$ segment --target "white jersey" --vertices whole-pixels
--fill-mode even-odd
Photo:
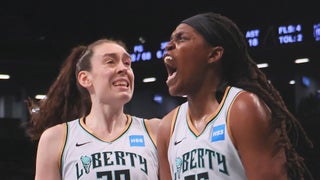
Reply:
[[[156,147],[154,141],[150,135],[143,119],[128,115],[129,122],[122,134],[110,142],[106,142],[94,136],[84,123],[82,118],[66,123],[67,129],[66,139],[61,158],[61,167],[62,179],[70,180],[74,180],[78,179],[85,180],[101,179],[108,180],[154,180],[158,179],[158,160]]]
[[[198,133],[196,129],[192,124],[189,117],[188,103],[186,102],[177,108],[172,124],[172,135],[170,139],[168,151],[168,157],[171,170],[171,175],[173,180],[183,179],[184,180],[206,180],[210,179],[221,180],[242,180],[246,179],[245,171],[237,151],[232,142],[230,131],[228,124],[228,111],[231,106],[235,97],[243,90],[233,87],[227,87],[219,107],[207,120],[207,124],[202,133]]]

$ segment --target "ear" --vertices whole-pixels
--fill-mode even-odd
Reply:
[[[86,71],[80,71],[78,74],[78,78],[77,76],[79,84],[85,88],[89,87],[89,85],[90,87],[92,83],[91,82],[90,74]]]
[[[208,63],[213,63],[221,59],[224,52],[224,48],[220,46],[216,46],[212,48],[211,47],[211,51],[209,55]]]

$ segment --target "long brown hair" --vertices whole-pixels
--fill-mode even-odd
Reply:
[[[48,128],[61,123],[73,120],[86,115],[90,112],[91,104],[91,100],[88,91],[79,84],[77,78],[77,74],[83,70],[91,71],[91,58],[93,54],[93,48],[98,45],[105,43],[115,43],[127,49],[125,45],[122,41],[107,39],[100,39],[87,46],[80,45],[73,48],[71,52],[62,65],[59,73],[57,77],[50,87],[46,95],[46,98],[38,102],[36,102],[30,98],[26,99],[30,114],[30,120],[27,127],[27,133],[32,140],[38,140],[43,132]]]

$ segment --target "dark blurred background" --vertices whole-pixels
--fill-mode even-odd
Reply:
[[[32,142],[26,137],[24,128],[20,125],[28,121],[28,113],[25,101],[28,97],[34,98],[38,94],[46,94],[48,88],[58,73],[62,62],[73,46],[89,43],[103,37],[121,39],[125,41],[134,60],[133,67],[135,74],[135,93],[132,101],[126,105],[126,111],[131,114],[146,117],[161,117],[177,105],[185,101],[185,98],[169,97],[165,83],[166,77],[166,72],[160,57],[163,52],[163,45],[167,42],[174,27],[182,20],[197,13],[211,11],[217,12],[227,16],[234,20],[246,36],[252,57],[259,63],[267,63],[268,67],[262,69],[267,75],[271,83],[279,90],[290,110],[297,116],[315,145],[313,150],[303,148],[298,150],[304,155],[306,162],[316,179],[320,179],[320,160],[319,139],[320,135],[315,126],[320,120],[320,13],[317,0],[274,0],[264,1],[246,0],[242,1],[230,0],[219,1],[211,0],[176,0],[149,1],[145,0],[127,1],[123,0],[113,1],[109,0],[73,1],[39,1],[7,0],[1,2],[0,11],[0,74],[10,74],[10,79],[0,80],[0,140],[1,144],[0,153],[0,167],[1,179],[7,180],[26,179],[33,179],[37,142]],[[310,62],[296,65],[294,61],[300,58],[308,58]],[[143,79],[150,77],[156,78],[155,82],[143,83]]]

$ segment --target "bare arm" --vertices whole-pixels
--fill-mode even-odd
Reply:
[[[238,151],[246,172],[248,179],[272,180],[275,179],[280,180],[287,179],[287,174],[285,165],[286,159],[285,154],[283,149],[277,147],[276,142],[279,138],[279,134],[276,132],[271,130],[271,113],[268,107],[256,95],[246,92],[240,94],[235,101],[230,112],[230,119],[229,117],[231,131],[234,139],[234,143]]]
[[[160,169],[159,172],[160,176],[160,180],[171,180],[170,166],[168,160],[168,147],[170,138],[171,124],[172,119],[174,115],[174,110],[167,115],[163,118],[160,124],[160,127],[158,131],[157,140],[158,153],[159,161],[159,165]]]
[[[36,163],[36,169],[35,180],[44,180],[42,179],[51,180],[56,180],[61,179],[61,175],[59,166],[60,154],[62,150],[64,138],[65,136],[65,125],[58,125],[48,129],[42,134],[38,145]]]
[[[151,118],[153,119],[145,120],[145,123],[149,132],[150,132],[150,135],[154,143],[156,144],[156,141],[158,140],[156,140],[159,127],[161,120],[157,118]]]

